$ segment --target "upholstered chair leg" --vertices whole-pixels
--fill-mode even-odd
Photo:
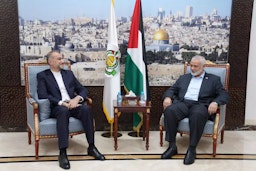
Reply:
[[[39,140],[35,140],[35,156],[37,160],[39,156]]]
[[[28,128],[28,144],[31,144],[31,131],[29,127]]]
[[[213,138],[213,157],[216,157],[216,152],[217,142],[217,138]]]
[[[223,129],[221,131],[221,144],[223,144],[224,140],[224,126]]]
[[[163,146],[163,131],[164,130],[160,129],[160,146]]]

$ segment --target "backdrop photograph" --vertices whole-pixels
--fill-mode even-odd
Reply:
[[[86,86],[103,86],[104,84],[106,61],[106,54],[108,39],[108,29],[111,0],[105,0],[90,1],[78,0],[73,1],[65,0],[57,0],[53,1],[47,0],[18,0],[20,47],[21,76],[22,84],[24,85],[23,67],[25,62],[41,62],[45,61],[45,55],[51,50],[57,50],[61,52],[66,60],[70,61],[73,72],[81,83]],[[148,68],[149,86],[171,86],[175,81],[183,72],[183,68],[184,62],[189,61],[196,53],[206,57],[208,62],[219,63],[226,63],[228,59],[231,13],[232,0],[184,0],[180,1],[168,0],[141,0],[144,30],[147,68]],[[125,1],[115,0],[115,7],[116,23],[119,47],[121,52],[121,83],[123,83],[123,77],[124,73],[126,52],[135,0]]]

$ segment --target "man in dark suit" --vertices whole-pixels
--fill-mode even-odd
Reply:
[[[81,85],[75,77],[72,71],[62,69],[63,62],[63,58],[61,54],[56,51],[52,51],[47,54],[47,61],[50,67],[51,68],[37,74],[38,88],[37,86],[38,96],[41,99],[49,99],[51,106],[51,117],[57,118],[57,125],[58,143],[60,152],[59,157],[59,164],[61,168],[68,169],[70,168],[70,164],[66,152],[67,147],[68,149],[68,142],[69,132],[68,128],[69,122],[69,117],[72,116],[81,120],[86,134],[87,141],[89,145],[88,150],[88,155],[94,156],[98,160],[104,160],[105,158],[97,149],[94,144],[94,133],[93,114],[90,108],[86,105],[81,105],[87,97],[88,91],[85,87]]]
[[[162,154],[161,159],[167,159],[172,157],[172,156],[177,154],[176,137],[179,121],[186,117],[190,118],[189,119],[190,135],[190,140],[188,149],[183,162],[186,165],[194,163],[196,155],[196,148],[199,141],[202,135],[207,120],[215,114],[219,105],[222,105],[227,103],[229,99],[228,93],[224,89],[219,77],[215,75],[207,73],[204,70],[205,58],[197,55],[192,58],[190,63],[191,73],[180,76],[180,77],[173,86],[172,86],[164,93],[163,97],[164,119],[166,130],[166,139],[169,143],[168,149]]]

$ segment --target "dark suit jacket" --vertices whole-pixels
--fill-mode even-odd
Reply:
[[[51,102],[51,107],[57,106],[59,101],[62,100],[61,93],[57,83],[50,69],[41,72],[37,74],[37,82],[38,80],[37,90],[39,99],[47,99]],[[68,70],[61,70],[61,74],[66,88],[69,95],[71,99],[75,97],[77,95],[79,95],[85,99],[86,99],[87,95],[88,95],[88,91],[85,87],[81,85],[74,75],[72,71]]]
[[[228,102],[229,98],[228,94],[223,87],[219,77],[215,75],[207,73],[205,73],[200,90],[198,99],[199,103],[206,105],[209,105],[212,101],[216,102],[220,105],[226,104]],[[174,103],[177,101],[183,101],[189,85],[192,75],[189,73],[179,77],[179,78],[175,83],[175,84],[168,89],[163,95],[163,99],[166,97],[170,97]]]

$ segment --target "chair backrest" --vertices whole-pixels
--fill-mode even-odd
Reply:
[[[41,72],[42,71],[50,68],[48,64],[46,63],[25,63],[24,66],[25,84],[25,92],[26,97],[34,96],[36,94],[37,90],[37,73]],[[71,69],[71,66],[69,62],[65,62],[64,65],[64,69]]]
[[[229,79],[230,70],[230,66],[229,63],[225,63],[227,64],[205,64],[205,68],[204,68],[207,73],[209,73],[219,76],[221,78],[221,82],[223,85],[226,91],[228,91]],[[184,66],[184,73],[189,73],[191,72],[190,68],[190,64],[189,63],[185,63]]]

